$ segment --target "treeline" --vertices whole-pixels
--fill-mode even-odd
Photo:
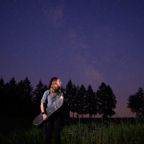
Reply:
[[[84,114],[89,114],[90,118],[94,115],[100,114],[104,118],[112,117],[115,113],[114,109],[116,108],[116,104],[117,102],[116,97],[113,92],[110,86],[105,84],[103,81],[96,92],[95,93],[92,89],[91,85],[89,85],[87,89],[82,84],[79,88],[79,86],[75,86],[75,84],[72,84],[72,82],[70,79],[64,90],[65,100],[66,98],[69,110],[70,111],[74,113],[75,112],[83,117]],[[136,113],[136,117],[141,118],[143,118],[144,116],[144,92],[142,88],[141,89],[140,87],[136,93],[129,96],[128,97],[127,102],[128,100],[127,107],[132,111],[130,112]]]
[[[97,91],[98,92],[94,92],[90,84],[87,89],[86,87],[85,89],[84,85],[79,86],[75,86],[75,84],[72,84],[72,82],[70,79],[64,90],[64,95],[70,111],[74,113],[75,111],[78,115],[82,115],[82,118],[84,114],[89,114],[90,118],[91,118],[93,114],[94,116],[98,114],[99,113],[104,118],[110,117],[114,115],[115,113],[114,109],[116,108],[116,102],[117,104],[116,98],[110,86],[105,84],[103,81],[102,83]]]
[[[74,115],[75,111],[78,115],[76,116],[82,115],[89,114],[89,117],[95,116],[98,114],[102,115],[103,118],[112,117],[115,113],[114,109],[116,108],[116,104],[117,102],[116,97],[113,92],[110,86],[105,84],[103,81],[96,92],[94,92],[90,84],[86,89],[84,85],[78,86],[74,85],[71,80],[69,80],[65,88],[61,88],[64,95],[65,101],[64,105],[66,106],[67,114],[71,111]],[[5,83],[3,78],[0,79],[0,114],[3,116],[16,116],[29,117],[33,118],[38,114],[40,113],[40,101],[43,95],[44,91],[48,89],[47,85],[42,83],[41,79],[34,90],[33,85],[32,87],[31,83],[27,76],[25,79],[17,83],[13,77],[9,82]],[[128,96],[128,103],[127,107],[130,108],[132,112],[136,113],[136,117],[137,116],[141,117],[144,116],[144,93],[141,87],[136,94]]]
[[[9,82],[5,83],[3,78],[0,79],[0,112],[2,115],[11,116],[15,116],[34,117],[38,114],[40,113],[40,101],[42,97],[45,90],[47,90],[47,85],[43,84],[41,80],[39,82],[36,86],[35,90],[30,82],[30,81],[27,76],[25,79],[17,83],[13,77]],[[73,84],[72,83],[70,79],[68,83],[67,82],[66,88],[62,88],[63,94],[64,92],[65,101],[65,105],[67,105],[67,110],[72,112],[76,112],[78,114],[83,116],[85,114],[90,114],[90,117],[97,114],[98,113],[103,115],[103,117],[111,116],[115,114],[114,109],[116,106],[116,98],[111,89],[110,86],[105,85],[105,83],[102,83],[97,92],[93,91],[91,86],[89,85],[87,89],[82,85],[80,87]]]
[[[40,100],[42,96],[44,91],[47,90],[47,86],[45,85],[44,85],[40,80],[38,85],[37,85],[35,90],[34,90],[32,85],[31,85],[30,81],[27,76],[24,80],[22,80],[18,83],[16,83],[15,78],[12,78],[9,82],[5,83],[3,78],[0,79],[0,114],[3,116],[15,116],[30,117],[32,118],[37,115],[40,111]]]

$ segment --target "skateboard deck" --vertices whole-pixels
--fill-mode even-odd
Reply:
[[[63,102],[63,98],[61,95],[61,97],[57,99],[47,108],[46,107],[46,112],[48,116],[48,119],[50,115],[51,115],[58,109],[62,106]],[[43,121],[43,117],[41,113],[33,120],[33,124],[36,126],[40,125],[44,120]]]

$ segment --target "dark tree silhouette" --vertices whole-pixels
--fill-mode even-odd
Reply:
[[[63,104],[61,108],[62,109],[61,112],[62,112],[63,124],[67,121],[65,121],[68,117],[69,119],[69,109],[67,101],[65,97],[66,93],[66,91],[62,86],[61,89],[62,94],[63,92],[64,100]]]
[[[4,94],[4,88],[5,84],[4,83],[4,79],[2,77],[0,80],[0,100],[2,97],[1,96],[5,95]],[[3,99],[2,98],[2,100],[3,100]]]
[[[77,102],[77,98],[76,100],[78,91],[76,86],[75,85],[74,83],[72,86],[72,97],[71,101],[70,99],[71,103],[70,111],[73,112],[73,116],[74,118],[74,114],[77,110],[76,104]]]
[[[25,82],[23,81],[25,80],[21,80],[17,85],[17,93],[18,97],[22,102],[25,98],[27,93],[26,90],[27,92],[27,87]]]
[[[47,89],[47,85],[44,85],[41,80],[40,80],[38,84],[36,86],[35,90],[33,91],[34,97],[33,96],[33,101],[36,101],[40,104],[41,99],[44,93],[48,88]]]
[[[116,108],[116,103],[117,103],[115,95],[114,95],[112,90],[108,84],[108,86],[103,82],[100,86],[96,93],[97,97],[98,106],[98,110],[99,114],[100,114],[104,115],[102,116],[104,119],[108,118],[108,116],[110,117],[115,114],[114,108]]]
[[[4,79],[2,77],[0,80],[0,111],[2,112],[4,107],[5,101],[5,88]]]
[[[130,95],[128,99],[128,104],[127,102],[128,106],[126,107],[130,108],[133,113],[136,113],[136,117],[144,117],[144,93],[142,88],[139,88],[137,93],[136,91],[136,94],[132,95]]]
[[[75,110],[77,111],[75,111],[77,114],[77,119],[79,116],[79,111],[80,107],[79,109],[80,105],[80,99],[81,101],[80,96],[80,89],[79,85],[77,86],[76,87],[76,95],[75,106]]]
[[[77,98],[77,112],[80,116],[81,114],[83,119],[83,114],[86,114],[86,108],[88,104],[87,105],[86,98],[86,89],[83,84],[82,86],[81,84],[81,88],[80,86],[79,90],[76,100]]]
[[[64,95],[65,99],[66,102],[68,106],[68,110],[72,112],[73,112],[74,115],[75,109],[75,104],[76,90],[75,85],[73,85],[71,80],[69,80],[66,86]]]
[[[97,113],[97,102],[96,93],[93,92],[91,85],[89,85],[87,89],[86,98],[87,98],[87,102],[88,104],[86,109],[88,114],[89,114],[90,119],[94,113],[95,116]]]
[[[36,86],[35,90],[33,92],[33,99],[32,97],[33,104],[33,114],[36,116],[39,112],[40,114],[40,107],[41,99],[45,91],[48,89],[46,84],[43,84],[41,80],[40,80],[38,84]]]
[[[5,112],[6,110],[7,115],[11,116],[15,116],[16,115],[17,107],[17,84],[14,77],[7,83],[6,82],[5,89],[5,98],[6,102],[5,105],[6,103]]]
[[[22,104],[25,104],[25,85],[22,79],[17,85],[17,96],[18,94],[17,99],[17,110],[18,108],[17,113],[19,115],[23,115],[23,114],[25,110],[25,105]]]
[[[31,84],[29,79],[28,78],[27,76],[24,80],[19,82],[17,86],[19,99],[20,99],[19,104],[19,110],[16,111],[20,111],[20,115],[26,117],[26,116],[29,117],[32,113],[32,97],[33,93],[32,95],[33,88]]]
[[[27,76],[23,82],[24,86],[24,90],[23,88],[24,92],[24,98],[26,101],[26,102],[30,103],[32,99],[33,94],[32,96],[33,88],[29,79],[28,78]]]
[[[10,81],[5,84],[4,83],[2,78],[0,83],[4,86],[0,86],[4,88],[2,88],[3,90],[3,102],[1,106],[5,108],[3,109],[2,113],[4,113],[8,116],[15,116],[19,115],[22,111],[22,105],[24,102],[23,98],[22,94],[23,95],[22,91],[20,91],[20,88],[19,84],[16,83],[15,78],[12,78]],[[23,90],[23,86],[21,89],[22,90]]]
[[[9,83],[9,87],[8,91],[10,100],[16,100],[17,96],[16,98],[17,94],[17,84],[15,80],[15,78],[12,78]]]
[[[70,103],[70,100],[72,96],[72,89],[73,85],[71,80],[70,79],[66,85],[65,91],[64,96],[65,94],[65,100],[68,104],[69,107]]]
[[[32,94],[33,88],[27,76],[25,79],[20,81],[17,85],[17,93],[18,97],[17,100],[17,106],[18,104],[17,109],[18,107],[17,113],[18,115],[22,116],[26,117],[25,116],[29,117],[31,116],[32,118],[33,110],[32,112],[33,108],[33,104],[32,100],[33,92]]]

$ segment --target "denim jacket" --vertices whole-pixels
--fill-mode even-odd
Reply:
[[[64,94],[62,93],[53,93],[49,90],[46,90],[43,95],[42,100],[41,98],[41,103],[47,104],[47,107],[49,107],[53,101],[57,99],[58,98]]]

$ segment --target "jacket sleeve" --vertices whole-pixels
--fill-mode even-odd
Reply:
[[[42,97],[41,102],[42,103],[46,103],[47,102],[47,98],[49,94],[49,90],[45,91]]]

